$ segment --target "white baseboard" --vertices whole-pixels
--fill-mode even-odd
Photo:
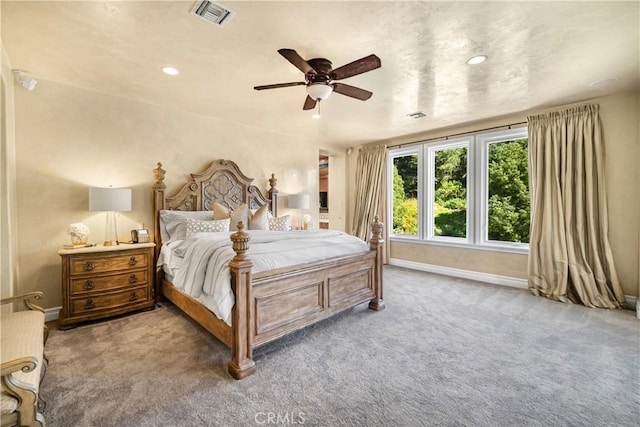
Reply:
[[[416,270],[462,278],[499,285],[524,289],[528,289],[528,283],[526,279],[522,279],[467,270],[422,263],[391,258],[388,263],[392,265]]]
[[[62,308],[61,306],[58,307],[48,308],[44,310],[45,316],[45,322],[48,322],[56,320],[59,318],[59,313]]]

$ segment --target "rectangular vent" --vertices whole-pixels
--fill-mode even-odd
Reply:
[[[223,28],[231,19],[235,15],[235,11],[218,2],[205,0],[203,1],[197,1],[191,12],[192,13],[198,16]]]
[[[417,119],[422,118],[427,116],[422,112],[414,112],[416,113],[407,114],[407,116],[412,117],[412,118]]]

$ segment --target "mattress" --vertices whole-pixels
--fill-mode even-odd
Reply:
[[[230,280],[229,262],[235,255],[230,238],[231,232],[195,233],[184,239],[171,242],[162,246],[157,265],[163,269],[166,278],[180,291],[201,302],[219,318],[230,325],[232,308],[235,302]],[[337,230],[277,231],[249,230],[250,237],[248,255],[254,265],[251,272],[256,273],[349,255],[363,254],[369,251],[369,245],[360,239]]]

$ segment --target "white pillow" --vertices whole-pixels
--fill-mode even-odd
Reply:
[[[250,209],[250,211],[251,215],[255,215],[255,213],[260,209]],[[268,212],[268,218],[273,218],[273,215],[269,209]],[[261,209],[268,205],[266,205],[259,208]]]
[[[249,210],[248,205],[243,203],[244,204],[239,205],[235,210],[231,212],[231,221],[229,229],[233,231],[237,230],[237,224],[240,220],[244,223],[245,230],[249,228],[250,214]]]
[[[165,244],[175,240],[180,240],[186,238],[186,227],[185,222],[186,218],[191,218],[201,220],[209,220],[213,219],[213,213],[210,211],[181,211],[161,210],[159,215],[160,221],[160,230],[162,241]]]
[[[230,219],[229,218],[218,220],[204,221],[191,218],[186,218],[186,235],[187,237],[193,234],[203,232],[228,232],[229,230]]]
[[[269,213],[268,206],[265,205],[255,211],[249,220],[249,230],[269,230]]]
[[[270,218],[268,220],[269,226],[269,230],[276,231],[289,231],[291,227],[290,222],[290,215],[285,215],[280,217]]]

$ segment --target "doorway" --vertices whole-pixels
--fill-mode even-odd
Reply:
[[[319,225],[321,229],[329,229],[329,203],[328,205],[329,197],[329,156],[320,154],[319,159]]]

